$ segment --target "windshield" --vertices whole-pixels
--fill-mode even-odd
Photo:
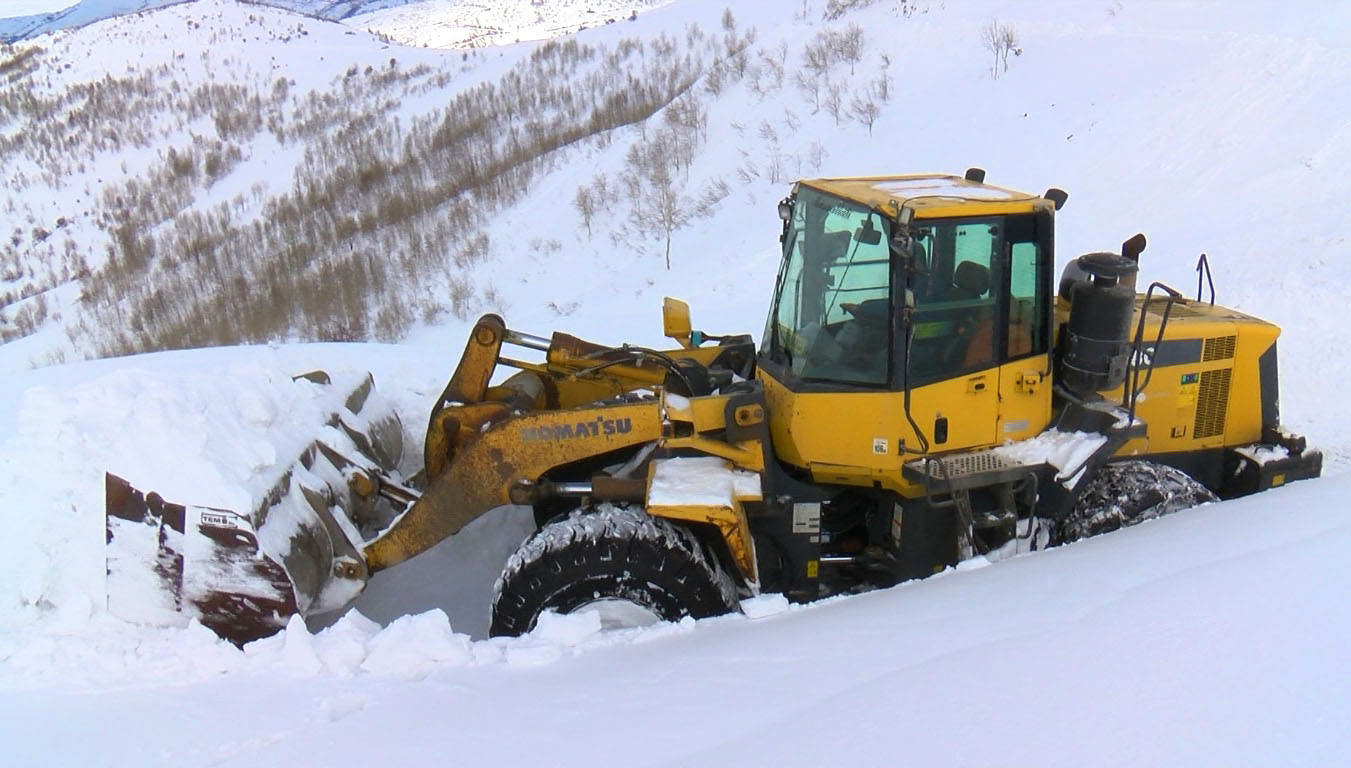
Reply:
[[[872,210],[803,186],[797,193],[785,240],[785,256],[766,335],[771,355],[787,364],[801,378],[882,386],[888,384],[892,321],[889,248],[890,222]]]

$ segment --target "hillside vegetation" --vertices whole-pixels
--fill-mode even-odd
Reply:
[[[57,325],[67,338],[52,354],[115,355],[164,349],[283,340],[397,340],[414,322],[459,317],[507,304],[483,259],[495,248],[493,222],[544,174],[573,173],[580,152],[607,151],[623,159],[618,174],[585,174],[567,201],[590,238],[605,236],[641,250],[657,240],[669,269],[671,233],[716,210],[734,183],[786,183],[806,165],[818,170],[827,152],[818,141],[789,152],[779,142],[799,121],[787,108],[782,122],[732,126],[768,151],[744,160],[732,176],[693,186],[689,173],[708,136],[708,104],[746,90],[763,99],[786,89],[835,122],[871,124],[893,91],[885,54],[864,64],[866,36],[858,24],[838,22],[845,5],[827,3],[823,28],[800,50],[764,45],[726,9],[713,31],[692,23],[677,33],[594,44],[570,38],[534,45],[497,76],[477,77],[482,55],[422,55],[412,64],[397,46],[382,45],[378,61],[366,48],[364,58],[311,90],[299,88],[285,66],[258,67],[234,46],[255,40],[282,49],[304,46],[318,22],[293,19],[272,10],[215,2],[162,10],[149,18],[204,45],[173,43],[167,55],[110,68],[95,79],[66,78],[65,47],[125,20],[97,25],[62,39],[0,48],[0,147],[9,195],[4,210],[13,224],[0,247],[0,302],[6,342]],[[548,253],[562,247],[556,238],[533,235],[506,247]],[[145,23],[123,34],[139,44]]]

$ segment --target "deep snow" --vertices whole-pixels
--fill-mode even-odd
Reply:
[[[0,726],[14,764],[319,764],[374,752],[390,764],[553,765],[787,765],[911,762],[942,765],[1340,765],[1351,752],[1351,738],[1339,722],[1351,698],[1345,669],[1351,618],[1341,589],[1351,530],[1339,503],[1351,487],[1344,476],[1203,508],[1062,548],[860,596],[794,608],[764,597],[751,614],[617,634],[598,634],[587,616],[570,616],[522,640],[469,643],[434,613],[401,620],[379,634],[357,615],[313,638],[296,628],[241,654],[200,629],[165,634],[94,621],[86,632],[96,637],[32,637],[21,656],[9,656]],[[33,680],[13,674],[16,667],[46,670]]]
[[[285,451],[286,427],[303,421],[289,376],[316,368],[349,374],[370,369],[415,433],[463,343],[464,324],[423,329],[404,345],[289,345],[153,355],[22,371],[29,350],[0,346],[0,524],[11,547],[0,563],[0,737],[13,764],[342,764],[370,754],[389,764],[594,765],[880,763],[1079,765],[1342,765],[1351,760],[1351,737],[1339,722],[1351,706],[1351,615],[1342,588],[1351,529],[1343,509],[1350,478],[1334,477],[1196,510],[1048,552],[964,568],[886,591],[792,608],[770,595],[748,605],[747,616],[603,634],[588,615],[560,618],[525,639],[481,641],[492,579],[528,525],[519,513],[496,516],[374,582],[358,608],[385,629],[354,613],[313,635],[300,624],[241,653],[199,628],[142,628],[103,611],[102,471],[113,468],[196,503],[236,503]],[[869,131],[809,113],[793,87],[765,100],[744,92],[711,108],[709,145],[694,175],[725,174],[766,157],[756,127],[794,115],[802,126],[784,147],[830,142],[822,175],[988,167],[992,183],[1027,188],[1063,186],[1072,196],[1059,221],[1060,259],[1114,245],[1140,228],[1151,236],[1143,271],[1191,291],[1195,256],[1205,250],[1215,266],[1221,302],[1282,324],[1283,419],[1328,452],[1327,474],[1342,473],[1351,459],[1349,411],[1325,403],[1331,384],[1351,372],[1337,311],[1348,300],[1346,178],[1351,155],[1351,9],[1337,4],[1023,3],[921,3],[913,17],[884,1],[849,16],[870,30],[870,57],[888,51],[906,108],[890,108]],[[559,328],[603,341],[657,343],[659,297],[666,292],[692,300],[697,328],[758,332],[776,263],[774,203],[784,188],[762,179],[737,189],[720,215],[675,235],[676,272],[607,242],[585,240],[566,205],[579,179],[566,172],[545,180],[501,225],[504,239],[535,226],[568,241],[560,256],[499,252],[495,265],[511,275],[509,324],[536,334]],[[725,1],[679,0],[628,23],[582,33],[588,41],[679,30],[688,20],[716,30]],[[734,8],[768,50],[782,40],[793,50],[820,29],[821,2],[809,0],[810,18],[795,19],[799,3]],[[977,30],[995,16],[1019,30],[1024,52],[997,81],[988,78]],[[62,41],[100,51],[79,67],[115,69],[123,48],[100,49],[99,24]],[[613,171],[618,160],[597,150],[576,164]],[[303,72],[303,55],[281,63]]]

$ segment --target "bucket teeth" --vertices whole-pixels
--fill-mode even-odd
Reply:
[[[347,395],[324,435],[310,444],[248,513],[168,502],[155,493],[139,490],[122,477],[106,474],[107,595],[109,611],[127,620],[156,624],[181,624],[193,617],[228,640],[240,644],[275,633],[296,613],[309,614],[343,607],[360,593],[370,575],[361,549],[398,510],[384,509],[376,494],[358,495],[349,488],[352,475],[380,478],[396,472],[402,456],[402,427],[395,414],[374,397],[373,380],[368,375]],[[332,387],[326,372],[316,371],[299,378]]]

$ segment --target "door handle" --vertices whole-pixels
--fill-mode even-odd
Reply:
[[[1025,371],[1018,374],[1015,384],[1017,390],[1030,395],[1035,395],[1040,387],[1043,379],[1042,373],[1038,371]]]
[[[977,394],[985,392],[988,387],[986,375],[972,377],[967,380],[967,392],[970,394]]]

